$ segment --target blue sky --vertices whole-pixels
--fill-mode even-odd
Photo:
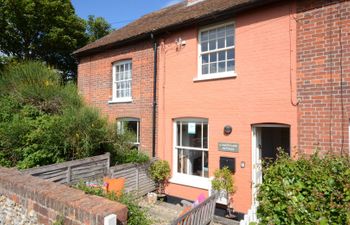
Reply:
[[[71,0],[74,7],[76,11],[77,15],[85,19],[90,15],[100,16],[105,18],[112,26],[114,28],[119,28],[136,19],[148,13],[176,3],[182,0],[125,0]]]

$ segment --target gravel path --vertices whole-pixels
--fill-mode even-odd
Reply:
[[[176,205],[164,202],[157,201],[157,203],[155,204],[149,204],[146,200],[145,198],[144,198],[140,200],[139,205],[144,208],[147,209],[148,213],[150,219],[154,222],[153,225],[169,225],[180,213],[183,209],[183,207],[179,205]],[[220,225],[222,224],[212,222],[211,225]]]

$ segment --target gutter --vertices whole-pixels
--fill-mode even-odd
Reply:
[[[157,101],[157,66],[158,62],[157,53],[157,48],[158,46],[157,41],[153,33],[150,34],[152,35],[150,35],[153,42],[154,60],[154,71],[153,90],[153,108],[152,112],[153,116],[152,121],[152,157],[155,158],[156,156],[156,119]]]

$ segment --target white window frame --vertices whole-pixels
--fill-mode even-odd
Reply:
[[[178,171],[178,148],[196,150],[203,151],[203,149],[208,152],[208,169],[209,167],[209,124],[207,119],[189,118],[184,118],[180,119],[175,119],[173,122],[173,157],[172,176],[170,180],[171,183],[189,186],[203,189],[208,190],[210,190],[211,186],[211,182],[209,177],[205,177],[199,176],[180,173]],[[207,125],[208,134],[207,141],[207,148],[186,147],[177,145],[177,122],[189,122],[204,123],[204,121]],[[209,169],[208,171],[208,176],[209,174]],[[203,125],[202,128],[203,130]]]
[[[207,31],[220,27],[229,25],[233,25],[234,27],[234,42],[232,47],[227,47],[210,51],[206,52],[206,54],[209,53],[222,51],[230,49],[236,49],[235,41],[236,39],[236,34],[235,29],[236,31],[236,25],[234,21],[229,21],[227,22],[218,24],[205,27],[199,30],[198,35],[198,52],[197,50],[198,55],[197,60],[198,58],[197,67],[197,71],[198,71],[197,76],[198,77],[194,78],[194,81],[208,80],[226,78],[232,78],[237,76],[236,72],[235,71],[236,67],[233,71],[219,72],[211,74],[207,74],[203,75],[202,72],[202,61],[201,40],[201,33]],[[235,64],[236,66],[236,57],[234,57]],[[209,68],[210,70],[210,65]]]
[[[117,118],[117,128],[118,132],[122,132],[123,134],[124,130],[122,129],[124,129],[122,124],[124,123],[122,122],[137,122],[137,129],[136,138],[136,142],[133,142],[131,143],[138,147],[140,146],[140,134],[141,136],[140,129],[140,119],[131,117],[123,117],[121,118]]]
[[[133,78],[132,71],[132,60],[123,60],[121,61],[120,61],[113,63],[112,70],[112,100],[109,101],[109,103],[123,103],[132,102],[132,76]],[[130,64],[131,66],[131,75],[129,79],[123,81],[130,81],[130,96],[124,97],[117,97],[117,82],[121,82],[121,81],[117,81],[116,76],[116,67],[122,65],[127,65],[125,64]]]

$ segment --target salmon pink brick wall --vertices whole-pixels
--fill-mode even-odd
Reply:
[[[237,211],[246,213],[251,206],[252,167],[251,163],[252,153],[252,124],[263,123],[281,123],[291,125],[291,147],[297,146],[297,108],[291,104],[291,99],[295,100],[295,47],[296,26],[293,18],[295,6],[290,4],[282,4],[262,8],[232,17],[236,27],[235,33],[236,69],[237,77],[233,78],[204,81],[193,81],[197,77],[198,41],[198,28],[186,29],[163,37],[159,49],[159,101],[158,146],[157,153],[160,158],[173,162],[173,119],[184,117],[207,118],[209,130],[209,175],[210,177],[219,166],[219,156],[236,157],[236,172],[234,177],[237,190],[233,200],[233,205]],[[208,191],[186,186],[170,183],[166,190],[168,194],[194,200],[200,193]],[[218,142],[230,142],[239,143],[239,153],[231,153],[218,151]],[[225,125],[233,126],[233,132],[228,136],[224,136],[223,129]],[[180,36],[187,44],[180,49],[176,46],[175,41]],[[245,161],[245,168],[240,168],[240,161]]]
[[[144,42],[101,52],[88,57],[81,57],[78,68],[78,88],[87,103],[100,109],[103,115],[107,116],[109,120],[114,122],[116,118],[125,117],[134,117],[140,119],[140,148],[151,155],[152,149],[152,113],[153,91],[153,50],[151,41]],[[127,59],[132,59],[132,97],[133,101],[130,103],[124,103],[108,104],[112,97],[112,63]]]

